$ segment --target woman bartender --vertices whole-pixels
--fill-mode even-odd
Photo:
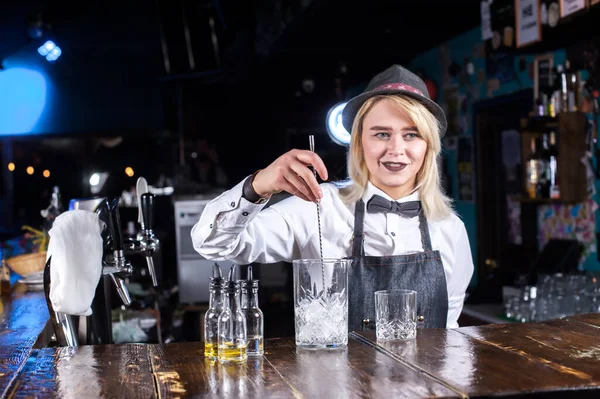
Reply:
[[[318,183],[309,166],[314,167],[323,181],[328,179],[328,171],[319,156],[307,150],[290,150],[267,167],[255,173],[208,204],[191,232],[194,248],[207,259],[228,260],[238,264],[286,262],[301,258],[320,258],[319,241],[315,202],[319,202],[321,211],[323,256],[329,258],[352,257],[353,263],[349,275],[349,330],[357,330],[374,318],[374,291],[384,289],[411,289],[417,291],[417,313],[422,317],[425,327],[457,327],[467,287],[474,270],[468,238],[464,225],[451,208],[450,201],[441,190],[436,159],[441,149],[441,139],[447,127],[446,117],[442,109],[429,98],[426,86],[420,78],[401,66],[394,65],[374,77],[364,92],[348,102],[342,116],[344,127],[352,133],[348,161],[349,182],[342,184]],[[288,191],[292,196],[261,211],[273,193]]]

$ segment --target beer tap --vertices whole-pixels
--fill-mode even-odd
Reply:
[[[154,233],[154,222],[153,218],[154,212],[154,200],[155,196],[149,192],[148,185],[144,177],[140,177],[137,182],[136,186],[138,209],[138,219],[141,229],[134,237],[127,239],[124,246],[127,253],[136,254],[142,254],[146,259],[148,269],[152,279],[153,286],[157,288],[158,284],[155,268],[153,256],[158,250],[160,246],[160,242]]]
[[[154,195],[150,193],[146,179],[142,177],[137,179],[136,190],[138,206],[138,222],[141,227],[141,232],[138,233],[136,238],[127,243],[126,248],[133,253],[140,253],[145,256],[148,268],[152,281],[154,287],[158,286],[157,278],[154,264],[153,255],[159,248],[160,241],[154,234],[154,222],[153,218],[154,212]]]
[[[159,241],[155,236],[153,230],[153,219],[154,195],[150,193],[145,193],[141,195],[140,207],[142,216],[141,220],[142,236],[140,243],[140,251],[146,258],[148,269],[152,278],[153,285],[155,288],[158,284],[154,266],[153,255],[159,248]]]
[[[108,211],[108,221],[110,237],[109,243],[111,244],[113,257],[112,260],[103,260],[102,275],[109,275],[114,283],[118,293],[125,305],[131,304],[131,299],[127,288],[124,281],[124,277],[131,275],[133,268],[130,262],[125,258],[124,253],[123,240],[119,212],[119,199],[115,198],[109,206],[108,202],[104,202],[105,209]]]

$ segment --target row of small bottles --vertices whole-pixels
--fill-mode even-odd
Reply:
[[[558,199],[560,195],[558,176],[557,172],[558,168],[558,148],[556,144],[556,135],[554,131],[548,133],[544,133],[541,138],[541,147],[538,143],[539,138],[533,136],[530,142],[531,152],[527,158],[526,169],[526,187],[528,197],[534,199]]]
[[[550,72],[552,75],[550,79],[552,83],[546,90],[540,90],[539,96],[536,100],[536,115],[543,116],[556,117],[557,113],[568,112],[573,112],[579,110],[582,104],[580,98],[582,90],[581,81],[576,72],[571,70],[569,59],[565,61],[565,65],[557,65],[556,69]]]
[[[210,284],[209,308],[206,313],[204,326],[205,350],[205,358],[222,362],[244,362],[249,357],[261,357],[264,352],[263,341],[264,335],[263,331],[264,327],[263,315],[258,305],[258,280],[254,280],[251,266],[248,267],[246,280],[235,281],[235,265],[231,266],[227,282],[222,276],[220,266],[215,263]]]

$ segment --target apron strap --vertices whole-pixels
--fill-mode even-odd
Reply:
[[[353,244],[352,257],[364,256],[364,244],[363,225],[364,219],[365,205],[362,199],[361,199],[356,202],[355,207],[354,236],[353,234]]]
[[[419,213],[419,226],[421,237],[422,244],[424,251],[432,251],[432,247],[429,230],[427,219],[424,214],[423,208]]]

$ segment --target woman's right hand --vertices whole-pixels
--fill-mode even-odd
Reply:
[[[253,181],[252,185],[257,194],[264,198],[276,193],[284,191],[308,201],[317,202],[322,198],[323,194],[318,182],[313,172],[308,166],[312,166],[318,173],[322,180],[327,180],[328,176],[327,170],[322,160],[316,153],[306,150],[300,150],[294,149],[284,154],[277,159],[266,168],[257,173]]]

